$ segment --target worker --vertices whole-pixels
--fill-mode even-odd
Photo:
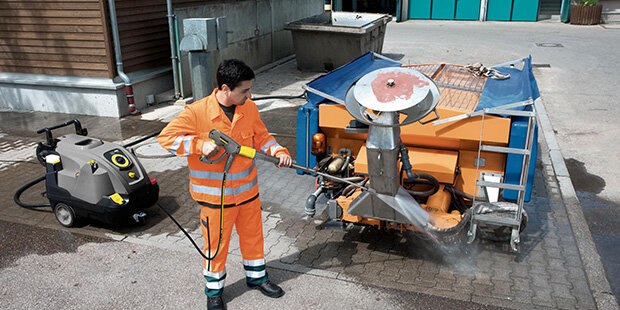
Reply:
[[[264,246],[261,213],[261,206],[257,181],[257,169],[253,160],[242,156],[236,156],[226,178],[226,187],[222,190],[222,181],[225,159],[209,165],[200,161],[200,156],[204,155],[211,160],[218,158],[225,151],[208,138],[209,131],[216,129],[231,137],[242,145],[257,149],[279,158],[278,167],[290,167],[292,160],[287,149],[278,144],[268,132],[260,117],[256,104],[251,99],[251,88],[255,75],[251,68],[240,60],[230,59],[222,62],[217,69],[217,88],[208,96],[186,106],[183,111],[164,128],[158,137],[159,144],[174,155],[186,157],[188,162],[191,197],[200,205],[200,224],[205,243],[203,251],[206,256],[211,257],[217,252],[220,230],[221,195],[223,194],[223,227],[219,252],[211,261],[204,260],[204,276],[207,282],[205,290],[208,309],[226,309],[222,296],[226,271],[225,266],[233,224],[239,236],[239,243],[246,275],[246,283],[249,288],[260,290],[267,297],[278,298],[285,293],[279,286],[271,282],[265,269]]]

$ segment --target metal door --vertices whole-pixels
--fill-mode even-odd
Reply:
[[[431,15],[431,19],[435,19],[450,20],[454,19],[455,14],[456,0],[433,0],[432,3]]]
[[[456,0],[456,9],[455,20],[478,20],[479,18],[480,4],[480,0]]]
[[[409,0],[409,19],[430,19],[431,13],[431,0]]]
[[[514,0],[511,21],[536,21],[537,19],[539,7],[539,0]]]
[[[512,0],[488,0],[487,18],[486,19],[490,21],[511,21]]]

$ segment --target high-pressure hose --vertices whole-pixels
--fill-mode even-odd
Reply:
[[[14,199],[15,203],[22,207],[27,208],[51,207],[51,203],[29,204],[28,204],[21,202],[20,197],[23,192],[38,183],[44,180],[45,180],[46,176],[45,175],[43,176],[38,178],[26,184],[18,189],[14,195]]]

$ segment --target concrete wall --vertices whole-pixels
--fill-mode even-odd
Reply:
[[[257,69],[287,56],[294,54],[294,48],[290,31],[282,29],[286,23],[324,12],[323,11],[323,0],[255,0],[253,1],[242,1],[231,3],[209,4],[204,6],[175,9],[175,13],[179,21],[179,34],[183,37],[183,19],[190,18],[211,18],[226,16],[228,32],[228,46],[223,50],[212,53],[213,78],[215,79],[215,70],[222,59],[236,58],[242,60],[254,69]],[[185,53],[182,58],[183,66],[182,75],[184,88],[183,97],[191,96],[191,83],[187,57]]]
[[[129,114],[125,93],[124,84],[118,79],[77,77],[8,73],[0,73],[0,109],[15,111],[35,111],[69,113],[100,116],[119,117]],[[169,89],[173,88],[171,70],[168,66],[140,71],[128,74],[132,81],[136,106],[140,109],[146,107],[146,96],[150,94],[157,94]]]

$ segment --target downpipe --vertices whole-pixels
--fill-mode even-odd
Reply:
[[[172,4],[172,0],[167,0],[167,13],[169,28],[169,32],[171,51],[171,56],[173,76],[174,92],[174,98],[176,99],[180,97],[179,84],[178,63],[177,53],[176,46],[176,40],[175,23],[176,17],[174,13]]]
[[[133,91],[133,87],[130,79],[125,73],[123,69],[122,55],[121,52],[117,18],[116,14],[115,1],[113,0],[108,0],[109,9],[110,13],[111,27],[114,45],[115,56],[116,64],[116,68],[119,76],[125,84],[126,97],[128,105],[128,109],[131,115],[139,115],[142,113],[136,108]]]

